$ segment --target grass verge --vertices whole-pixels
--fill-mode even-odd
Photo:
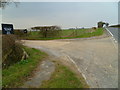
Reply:
[[[66,39],[79,38],[86,38],[96,36],[102,35],[104,33],[104,29],[102,28],[97,28],[97,29],[93,31],[93,29],[87,29],[73,30],[62,30],[61,35],[61,37],[54,37],[44,38],[40,37],[40,33],[38,32],[30,32],[32,33],[27,36],[22,38],[24,39],[31,40],[48,40],[61,39]]]
[[[41,88],[88,88],[89,86],[84,82],[86,81],[81,80],[83,79],[78,78],[76,74],[71,71],[70,69],[65,66],[61,64],[57,63],[56,65],[56,69],[54,73],[52,75],[50,79],[51,80],[44,81],[40,87]]]
[[[3,69],[2,72],[2,87],[5,88],[12,88],[21,86],[25,80],[26,80],[28,76],[30,76],[32,71],[36,68],[40,61],[43,61],[41,60],[47,56],[47,54],[43,52],[42,52],[39,50],[32,48],[24,47],[25,51],[28,53],[29,57],[28,59],[24,60],[21,61],[13,65],[6,69]]]

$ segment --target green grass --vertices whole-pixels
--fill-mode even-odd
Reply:
[[[44,81],[40,87],[41,88],[88,88],[88,85],[84,83],[86,82],[82,80],[83,79],[78,78],[76,74],[74,73],[68,68],[60,64],[57,64],[56,66],[56,70],[55,71],[52,75],[50,79],[51,80]]]
[[[104,31],[102,28],[98,28],[95,32],[83,33],[76,37],[80,38],[83,38],[96,36],[102,35]]]
[[[29,35],[29,36],[24,37],[24,39],[33,40],[47,40],[60,39],[66,39],[79,38],[86,38],[96,36],[102,35],[104,32],[103,28],[99,28],[93,31],[93,29],[87,29],[73,30],[62,30],[61,34],[60,32],[61,37],[57,37],[45,38],[39,37],[41,36],[39,32],[31,32]]]
[[[86,33],[87,33],[87,31],[91,30],[89,29],[76,29],[78,30],[71,29],[73,30],[69,29],[71,30],[63,30],[61,34],[63,36],[70,36],[72,33],[74,37],[74,33],[76,37],[76,35],[80,35]]]
[[[16,87],[22,86],[23,82],[25,82],[27,79],[27,77],[31,76],[32,72],[38,65],[47,55],[46,53],[42,52],[39,50],[32,48],[24,47],[24,48],[27,52],[29,54],[29,58],[25,60],[23,60],[15,64],[14,64],[8,68],[7,69],[3,69],[2,74],[2,87],[5,88],[18,88]],[[84,81],[77,77],[77,75],[71,71],[71,70],[64,66],[60,64],[56,64],[56,69],[54,73],[52,75],[50,79],[51,80],[46,81],[42,84],[41,88],[83,88],[88,87],[85,83]]]
[[[29,54],[29,58],[25,60],[23,60],[13,65],[6,69],[3,69],[2,72],[2,87],[6,87],[8,88],[13,87],[11,88],[21,86],[24,81],[26,80],[29,75],[31,75],[31,72],[36,68],[40,61],[42,61],[43,58],[47,56],[47,54],[44,54],[46,53],[39,51],[41,50],[37,50],[32,48],[24,47],[24,48],[27,52]]]

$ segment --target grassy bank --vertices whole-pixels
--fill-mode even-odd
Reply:
[[[35,68],[36,68],[40,61],[42,61],[43,58],[47,56],[47,54],[44,54],[46,53],[39,51],[41,50],[37,50],[32,48],[24,47],[25,51],[27,51],[27,52],[29,56],[29,58],[25,60],[23,60],[13,65],[8,68],[3,70],[2,73],[2,87],[6,87],[8,88],[13,87],[11,88],[21,86],[23,82],[28,78],[25,77],[28,77]]]
[[[78,78],[76,74],[71,71],[70,69],[65,66],[64,66],[61,64],[57,63],[56,65],[56,69],[54,73],[52,75],[50,79],[51,80],[45,81],[44,81],[40,87],[41,88],[88,88],[88,85],[84,82],[86,81],[84,81],[80,78]]]
[[[23,53],[22,46],[20,40],[18,40],[16,36],[11,34],[12,35],[2,35],[2,69],[7,68],[13,64],[19,62],[21,60]]]
[[[22,86],[23,82],[27,81],[27,78],[32,75],[32,72],[38,65],[43,59],[44,58],[48,55],[46,54],[45,53],[40,51],[41,50],[37,50],[32,48],[24,47],[25,51],[29,54],[29,58],[25,60],[24,60],[12,65],[8,68],[3,70],[2,73],[2,87],[5,88],[16,88],[20,86]],[[51,80],[46,81],[45,80],[40,88],[88,88],[88,87],[84,80],[80,79],[83,77],[79,78],[78,78],[76,74],[74,73],[68,68],[60,63],[57,63],[56,61],[55,66],[56,64],[56,69],[54,73],[52,75],[50,79]]]
[[[86,38],[96,36],[102,35],[104,31],[103,28],[99,28],[95,29],[85,29],[71,30],[62,30],[60,34],[61,37],[56,37],[52,38],[54,37],[42,38],[39,32],[38,31],[30,32],[28,36],[24,37],[23,38],[23,39],[32,40],[47,40],[60,39],[65,39],[78,38]]]

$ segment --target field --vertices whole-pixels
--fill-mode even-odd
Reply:
[[[61,30],[60,35],[59,37],[48,37],[44,38],[40,36],[42,36],[40,32],[38,31],[36,31],[28,32],[28,35],[24,36],[23,39],[32,40],[45,40],[60,39],[64,39],[79,38],[85,38],[89,37],[102,35],[104,30],[102,29],[104,28],[99,28],[95,29],[83,29],[69,30]]]

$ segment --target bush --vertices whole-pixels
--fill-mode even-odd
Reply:
[[[61,29],[59,26],[44,26],[40,27],[36,27],[30,28],[36,31],[37,29],[39,32],[40,37],[45,38],[58,37],[60,37],[60,33]]]
[[[41,36],[45,38],[57,37],[61,37],[60,32],[61,34],[61,30],[52,30],[44,31],[46,30],[42,30],[39,32],[43,35]]]
[[[21,60],[23,53],[22,47],[21,43],[16,40],[18,40],[16,36],[14,35],[2,35],[2,67],[5,68],[6,68],[12,64],[13,64]]]
[[[14,34],[19,37],[22,37],[27,35],[28,34],[23,32],[25,31],[21,30],[14,30]]]

